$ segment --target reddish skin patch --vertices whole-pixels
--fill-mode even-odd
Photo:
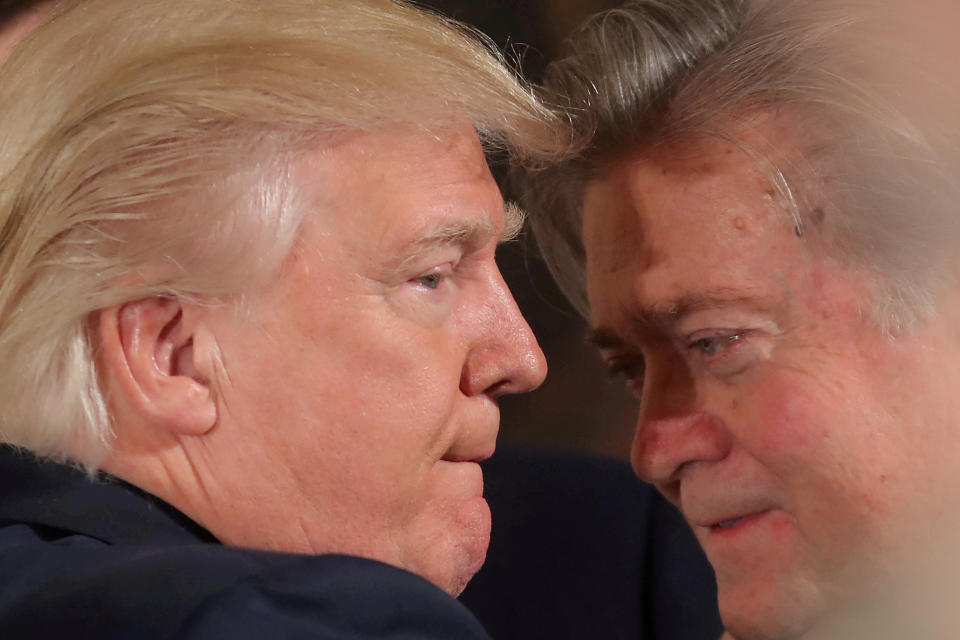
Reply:
[[[801,392],[807,381],[805,376],[792,376],[786,375],[756,386],[757,399],[752,405],[748,418],[752,423],[765,425],[762,438],[758,438],[758,447],[766,458],[777,460],[777,465],[788,465],[798,472],[808,455],[812,455],[829,432],[814,408],[820,405],[824,399]],[[836,395],[840,395],[843,389],[836,389]]]
[[[736,217],[733,221],[733,227],[739,231],[744,231],[746,228],[746,222],[740,217]]]

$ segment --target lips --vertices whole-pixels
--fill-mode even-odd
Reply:
[[[710,524],[706,525],[711,532],[717,533],[727,531],[735,528],[743,524],[751,522],[763,516],[770,511],[765,509],[741,515],[716,520]]]
[[[473,462],[478,463],[488,459],[493,455],[496,447],[496,441],[494,440],[488,443],[472,443],[471,446],[455,446],[450,449],[442,456],[442,460],[448,462]]]
[[[769,497],[759,495],[753,496],[720,494],[716,492],[695,494],[685,491],[679,507],[692,527],[721,531],[730,529],[777,508]]]
[[[712,529],[727,529],[731,528],[735,526],[744,520],[746,516],[741,516],[743,517],[739,517],[719,522],[711,526]]]
[[[493,455],[496,447],[496,439],[499,429],[499,420],[479,420],[467,424],[463,424],[451,434],[453,440],[447,443],[446,450],[440,457],[443,462],[473,462],[478,463],[488,459]]]

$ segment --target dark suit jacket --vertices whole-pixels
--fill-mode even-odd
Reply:
[[[463,606],[419,577],[380,563],[343,556],[309,556],[251,551],[220,546],[207,532],[171,507],[137,489],[111,479],[92,484],[81,473],[0,447],[0,638],[185,638],[189,639],[306,638],[472,639],[488,637]],[[486,491],[495,520],[488,561],[462,597],[497,640],[547,638],[713,640],[720,635],[712,577],[687,528],[654,491],[636,480],[626,465],[606,459],[541,453],[500,451],[485,467]]]
[[[484,464],[485,494],[492,510],[493,526],[487,561],[460,597],[496,640],[624,639],[661,640],[717,640],[722,632],[713,573],[693,534],[678,512],[651,486],[638,480],[625,462],[600,457],[502,449]]]
[[[36,461],[0,446],[0,637],[4,640],[70,638],[153,640],[159,638],[257,640],[300,638],[414,639],[489,638],[480,625],[460,603],[419,577],[378,562],[337,555],[315,556],[261,552],[218,546],[207,532],[167,505],[134,488],[115,481],[92,483],[72,468]]]

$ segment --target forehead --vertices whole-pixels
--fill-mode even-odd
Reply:
[[[431,130],[405,125],[394,125],[373,131],[351,132],[338,137],[335,141],[303,156],[297,164],[295,176],[308,186],[320,177],[335,179],[339,191],[349,191],[362,186],[367,194],[380,195],[375,189],[394,187],[397,181],[404,181],[412,190],[417,187],[446,185],[453,187],[471,182],[485,182],[489,174],[482,148],[475,130],[470,125],[441,127]],[[319,191],[330,193],[334,191],[329,184]]]
[[[344,242],[352,235],[373,249],[391,247],[412,235],[426,234],[444,225],[475,219],[479,222],[503,213],[502,199],[488,169],[479,138],[470,125],[429,130],[411,126],[394,126],[371,132],[350,133],[332,144],[305,155],[295,166],[294,178],[303,193],[315,224],[329,234],[343,232]]]
[[[485,174],[487,168],[479,138],[473,127],[466,122],[456,125],[450,124],[429,128],[400,124],[387,126],[373,131],[358,131],[344,134],[313,156],[314,161],[328,158],[341,163],[368,165],[374,162],[379,164],[384,177],[389,178],[391,174],[402,173],[409,164],[421,169],[420,174],[429,175],[431,169],[440,166],[453,169],[475,178]]]
[[[605,174],[589,184],[585,194],[583,234],[587,253],[588,291],[595,316],[616,313],[609,303],[629,298],[653,305],[676,296],[729,292],[732,296],[756,294],[754,290],[773,286],[778,278],[810,258],[801,240],[795,235],[789,212],[770,179],[770,172],[744,145],[714,139],[666,148],[641,156],[626,157],[613,164]],[[776,134],[768,132],[762,143],[767,146]]]

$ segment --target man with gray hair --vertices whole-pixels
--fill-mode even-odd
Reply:
[[[736,639],[958,637],[955,611],[960,455],[960,274],[956,249],[960,225],[960,137],[954,32],[958,19],[956,3],[907,3],[803,0],[634,0],[585,24],[546,74],[548,98],[567,105],[577,149],[525,174],[526,204],[554,274],[591,323],[590,335],[613,374],[622,375],[641,403],[631,459],[636,469],[684,513],[715,569],[722,618]]]
[[[457,25],[391,0],[142,0],[61,1],[30,33],[15,29],[16,46],[0,67],[0,437],[0,473],[6,486],[0,519],[0,634],[5,638],[81,635],[93,637],[485,637],[482,628],[453,599],[484,560],[491,525],[478,462],[492,455],[498,426],[498,397],[537,387],[545,374],[544,359],[493,262],[495,247],[520,229],[519,210],[504,204],[486,166],[482,145],[525,155],[555,147],[552,117],[484,45]],[[55,462],[38,463],[27,450]]]

